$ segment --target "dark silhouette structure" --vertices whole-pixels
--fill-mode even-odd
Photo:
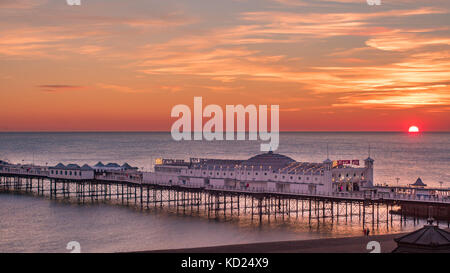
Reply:
[[[398,244],[397,248],[393,250],[393,253],[450,253],[450,232],[439,228],[437,225],[433,225],[433,219],[430,218],[427,225],[420,229],[399,238],[394,239]]]

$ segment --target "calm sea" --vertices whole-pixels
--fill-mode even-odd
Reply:
[[[227,221],[208,220],[202,217],[183,216],[163,211],[151,211],[143,212],[129,208],[103,204],[79,205],[29,196],[0,193],[0,252],[67,252],[66,245],[69,241],[79,241],[83,252],[107,252],[175,248],[283,240],[294,240],[361,235],[360,224],[354,221],[339,223],[327,223],[312,226],[302,219],[280,221],[261,226],[256,225],[247,219]],[[0,133],[0,159],[16,163],[31,163],[43,165],[54,165],[58,163],[94,164],[98,161],[124,163],[148,170],[152,170],[154,160],[159,157],[185,159],[192,157],[206,157],[230,159],[246,159],[259,153],[259,143],[252,141],[206,141],[174,142],[169,133]],[[419,177],[430,186],[440,187],[439,181],[444,182],[444,187],[450,187],[450,133],[424,133],[417,135],[398,133],[281,133],[278,152],[300,161],[322,162],[327,156],[327,142],[330,159],[364,159],[368,156],[370,144],[370,155],[375,161],[375,183],[386,183],[394,185],[398,176],[400,186],[412,183]],[[405,226],[379,226],[373,233],[382,233],[406,231],[416,228],[412,223]]]

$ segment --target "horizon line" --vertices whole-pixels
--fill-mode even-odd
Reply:
[[[16,130],[6,131],[0,130],[0,133],[171,133],[171,131],[153,130],[22,130]],[[407,131],[399,130],[376,130],[372,131],[368,130],[280,130],[279,133],[408,133]],[[430,130],[428,131],[421,131],[418,133],[450,133],[450,130],[446,131],[442,130]],[[234,133],[243,133],[240,131],[234,131]],[[194,133],[197,131],[192,131],[189,133]],[[228,131],[222,131],[222,133],[226,133]],[[245,131],[245,133],[249,133],[249,131]],[[258,133],[257,131],[253,133]]]

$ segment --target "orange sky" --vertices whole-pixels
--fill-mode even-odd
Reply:
[[[280,130],[299,131],[406,131],[409,125],[418,125],[422,131],[450,131],[450,43],[449,18],[450,2],[446,0],[426,1],[399,0],[382,2],[381,6],[370,6],[363,0],[308,1],[292,0],[170,0],[164,1],[142,0],[83,0],[80,7],[68,6],[65,0],[0,0],[0,14],[2,21],[0,28],[0,131],[52,131],[107,130],[160,131],[169,130],[174,120],[170,118],[171,107],[179,103],[193,105],[193,96],[202,96],[205,104],[269,104],[280,104]]]

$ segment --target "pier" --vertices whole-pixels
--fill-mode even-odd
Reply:
[[[448,194],[436,197],[417,196],[392,192],[383,192],[367,191],[355,192],[311,193],[296,191],[279,191],[250,188],[221,187],[212,185],[186,185],[175,183],[167,183],[144,181],[142,172],[136,171],[131,175],[125,171],[120,171],[95,173],[94,177],[90,179],[66,179],[50,177],[48,168],[40,166],[31,165],[14,168],[1,168],[0,173],[0,192],[11,192],[24,193],[42,196],[52,199],[62,199],[71,200],[80,204],[89,203],[104,202],[134,207],[142,210],[155,209],[167,209],[183,214],[202,214],[211,219],[227,219],[243,217],[248,217],[261,224],[268,222],[300,217],[306,219],[311,224],[318,224],[326,219],[333,221],[351,221],[356,218],[363,227],[368,226],[377,227],[381,225],[391,226],[395,221],[401,225],[408,221],[416,221],[424,216],[408,209],[412,207],[426,209],[429,216],[450,226],[450,198]]]

